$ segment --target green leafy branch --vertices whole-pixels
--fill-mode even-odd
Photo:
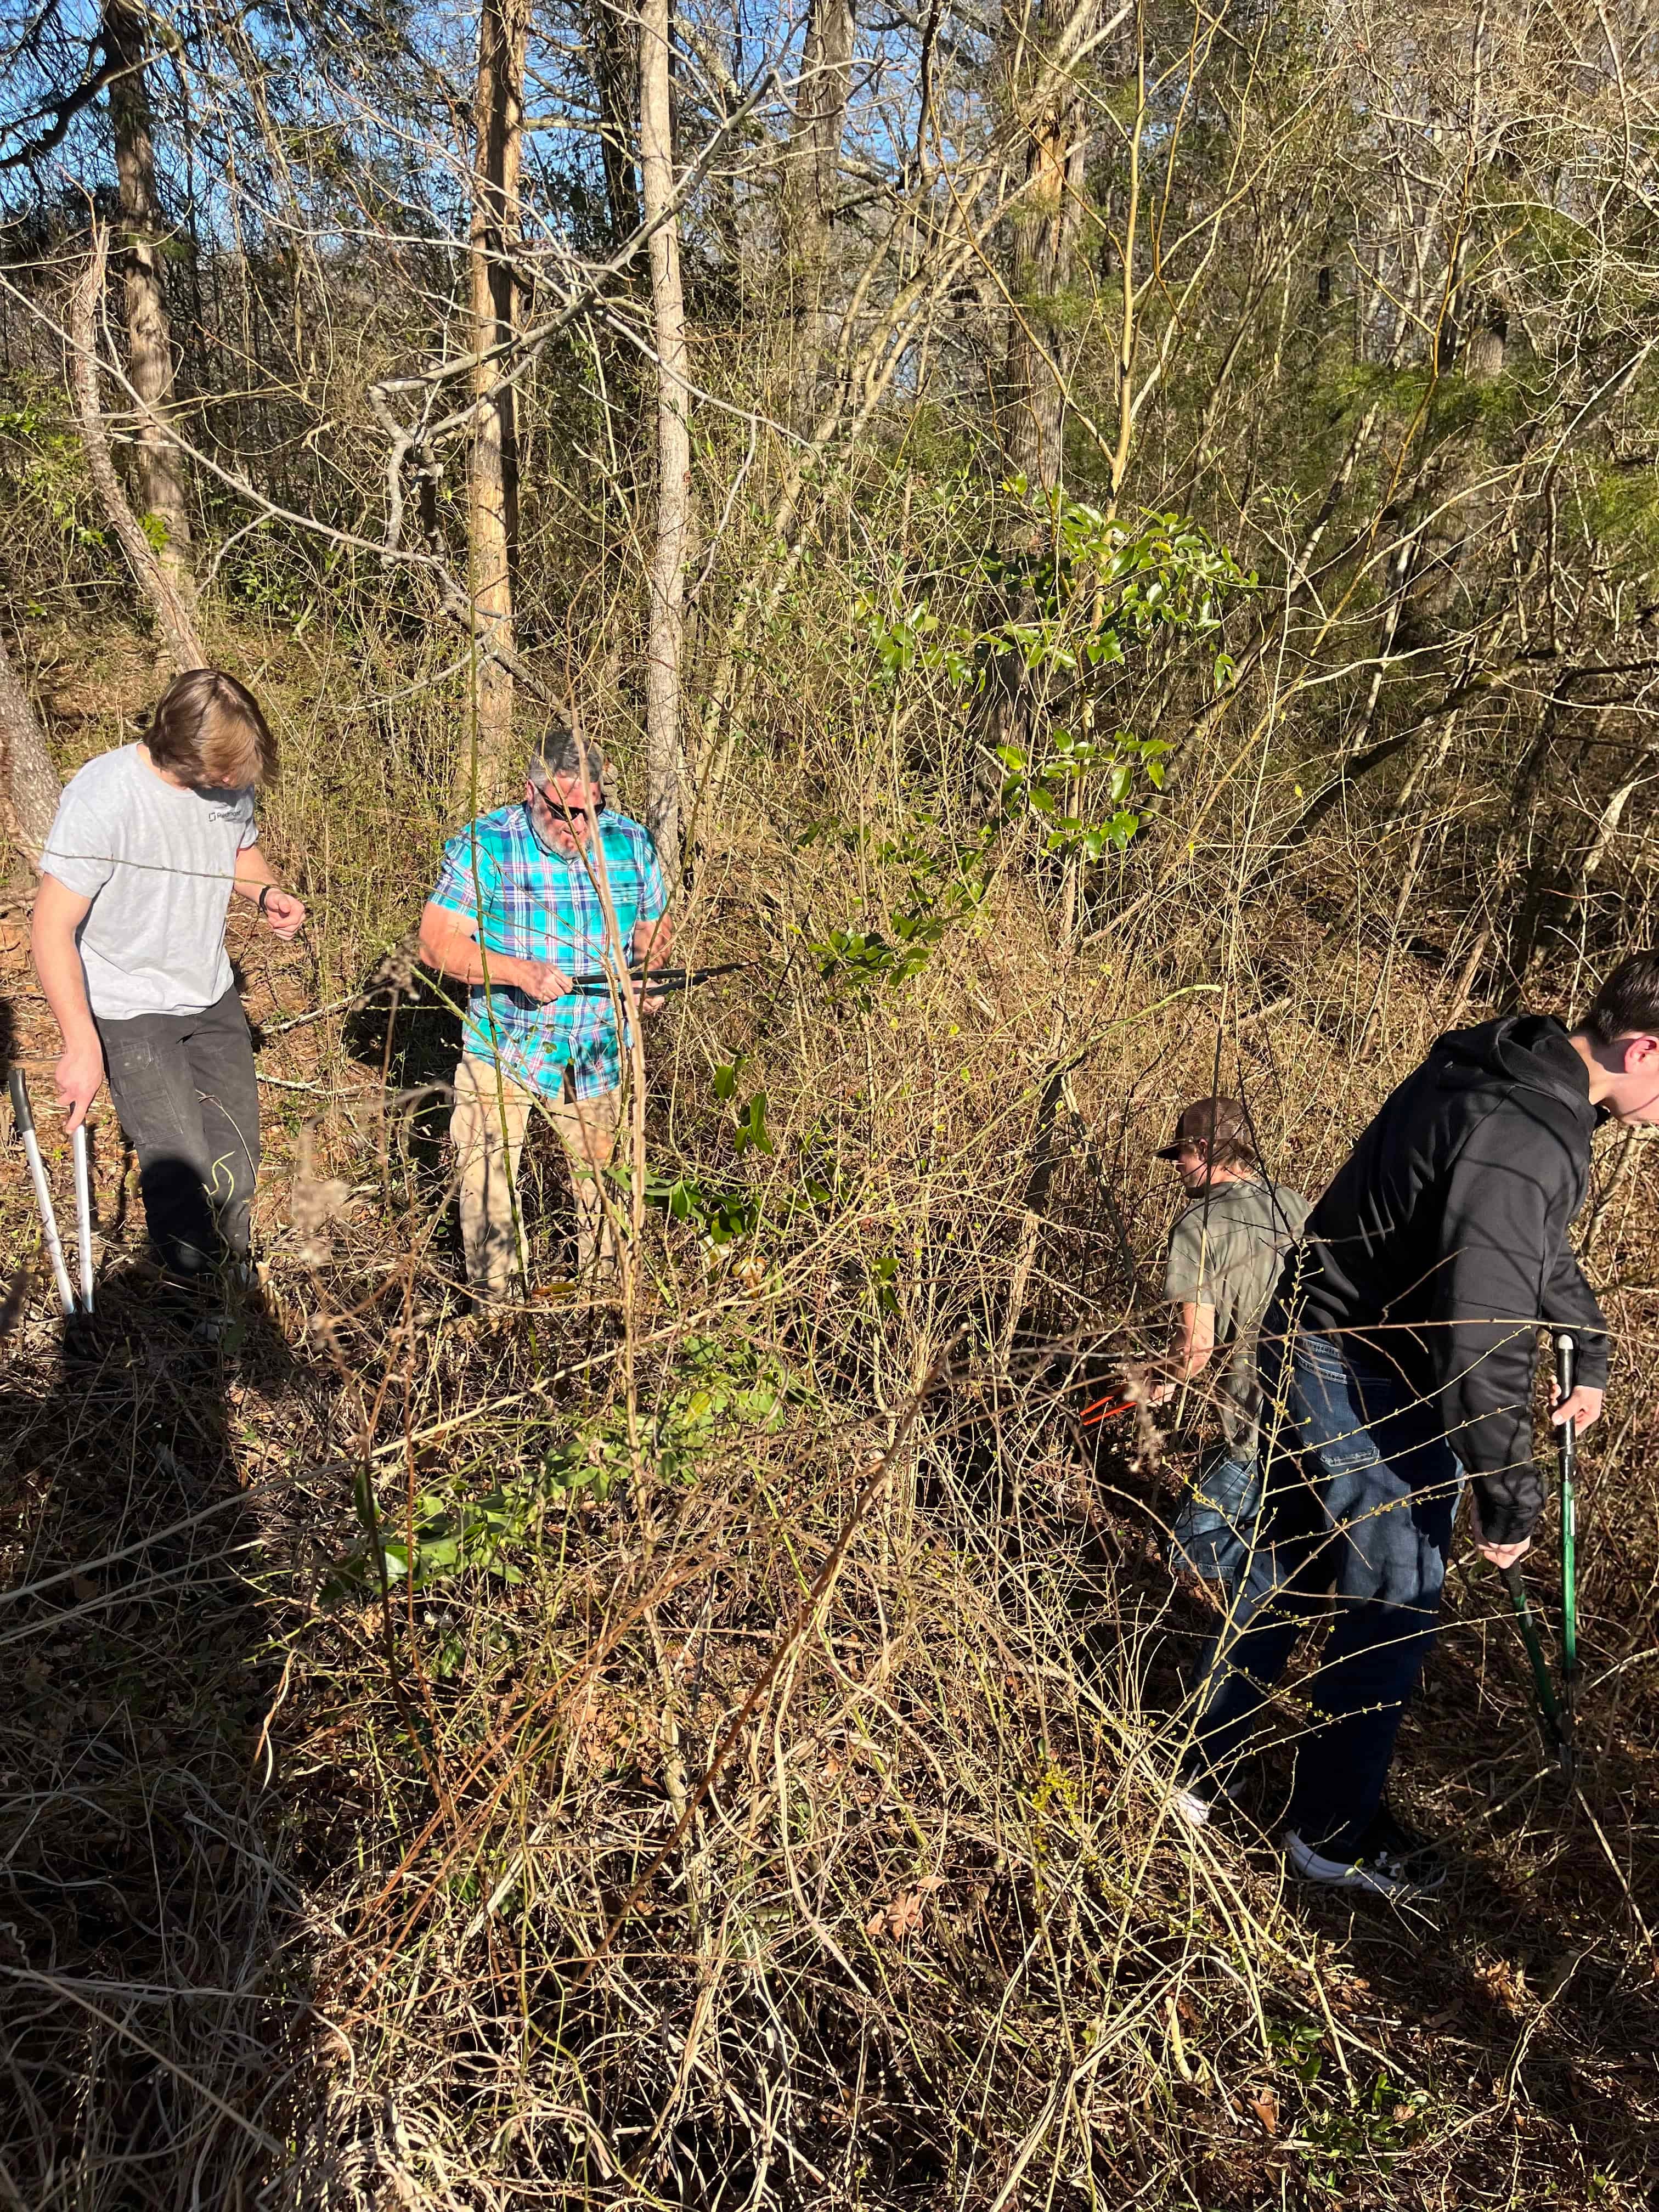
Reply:
[[[493,1577],[509,1586],[522,1582],[525,1571],[515,1557],[532,1547],[548,1513],[584,1493],[602,1502],[633,1474],[635,1455],[623,1407],[612,1406],[593,1421],[548,1444],[534,1464],[477,1496],[423,1491],[412,1502],[381,1509],[374,1498],[366,1470],[359,1469],[354,1482],[354,1505],[365,1540],[336,1565],[322,1594],[326,1603],[361,1595],[379,1587],[375,1546],[387,1584],[425,1591],[468,1572]],[[775,1352],[694,1334],[683,1344],[672,1371],[672,1387],[641,1427],[639,1456],[658,1480],[692,1483],[713,1455],[743,1434],[769,1433],[780,1429],[805,1394]]]
[[[935,671],[973,695],[985,692],[1000,662],[1014,658],[1027,675],[1046,671],[1079,676],[1123,664],[1129,649],[1171,628],[1212,644],[1212,678],[1219,690],[1231,679],[1232,664],[1218,637],[1228,599],[1256,587],[1259,581],[1195,521],[1175,513],[1148,512],[1130,522],[1056,493],[1032,500],[1024,478],[1006,487],[1021,503],[1019,544],[1007,553],[993,550],[923,579],[921,603],[894,611],[866,594],[858,608],[882,669],[890,678],[917,670]],[[989,623],[955,619],[939,610],[946,593],[959,603],[993,596],[1007,611]]]
[[[1142,774],[1155,790],[1162,789],[1167,775],[1163,761],[1171,749],[1166,740],[1139,738],[1120,729],[1108,744],[1062,730],[1054,733],[1054,757],[1040,763],[1016,746],[998,746],[997,757],[1007,771],[1000,793],[1006,812],[1034,814],[1048,823],[1044,848],[1050,853],[1099,860],[1109,848],[1124,848],[1142,824],[1142,813],[1124,805],[1137,775]],[[1112,811],[1103,818],[1089,821],[1081,808],[1085,786],[1102,776],[1104,780],[1103,804]]]

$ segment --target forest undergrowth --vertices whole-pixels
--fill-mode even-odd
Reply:
[[[1269,1839],[1287,1782],[1295,1703],[1240,1820],[1194,1838],[1167,1805],[1210,1602],[1166,1572],[1158,1543],[1205,1416],[1079,1428],[1079,1406],[1162,1335],[1156,1287],[1175,1182],[1153,1154],[1184,1100],[1219,1087],[1245,1098],[1272,1172],[1316,1192],[1370,1110],[1442,1028],[1486,1012],[1449,892],[1396,902],[1371,832],[1333,820],[1264,869],[1237,823],[1178,868],[1130,846],[1092,872],[1054,866],[1018,824],[987,844],[925,813],[875,738],[741,763],[742,807],[707,823],[680,943],[691,958],[757,963],[671,1003],[650,1035],[641,1261],[620,1309],[568,1287],[562,1180],[544,1137],[524,1180],[538,1288],[509,1330],[482,1332],[463,1299],[442,1133],[455,1024],[405,950],[443,818],[428,785],[387,768],[383,720],[343,689],[325,645],[279,652],[250,629],[223,641],[276,703],[292,762],[267,838],[315,913],[295,948],[232,927],[264,1085],[261,1293],[216,1346],[159,1324],[149,1307],[132,1171],[105,1100],[94,1132],[103,1307],[95,1338],[65,1340],[49,1308],[21,1154],[0,1160],[0,1223],[15,1267],[4,1353],[6,1476],[0,2191],[27,2207],[945,2207],[1638,2205],[1650,2200],[1655,2117],[1656,1398],[1640,1347],[1659,1273],[1647,1147],[1606,1135],[1581,1233],[1620,1336],[1608,1418],[1584,1453],[1583,1776],[1571,1799],[1541,1749],[1498,1583],[1462,1548],[1443,1637],[1401,1739],[1401,1807],[1452,1845],[1454,1880],[1431,1907],[1340,1901],[1289,1887]],[[114,623],[41,686],[65,772],[147,696],[148,654]],[[12,1050],[44,1102],[55,1043],[15,918],[0,927]],[[1540,1006],[1583,1000],[1568,962],[1532,978]]]

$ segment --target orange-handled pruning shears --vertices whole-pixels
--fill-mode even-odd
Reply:
[[[1132,1409],[1137,1401],[1133,1398],[1126,1398],[1115,1401],[1107,1398],[1097,1399],[1084,1408],[1079,1417],[1080,1425],[1085,1427],[1097,1425]]]

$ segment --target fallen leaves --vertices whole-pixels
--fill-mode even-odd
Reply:
[[[1492,1999],[1512,2014],[1518,2014],[1528,1999],[1524,1972],[1500,1958],[1474,1966],[1472,1978]]]
[[[884,1905],[878,1905],[866,1923],[865,1932],[871,1936],[886,1936],[901,1942],[920,1931],[925,1917],[927,1899],[944,1887],[944,1878],[936,1875],[925,1877]]]
[[[1276,2094],[1269,2087],[1249,2094],[1246,2100],[1249,2108],[1260,2123],[1265,2133],[1270,2137],[1275,2137],[1279,2132],[1279,2108]]]

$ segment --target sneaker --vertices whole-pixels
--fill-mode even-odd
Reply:
[[[1201,1770],[1182,1777],[1170,1800],[1170,1808],[1186,1826],[1195,1830],[1206,1827],[1218,1810],[1225,1806],[1237,1806],[1240,1801],[1238,1791],[1213,1771]]]
[[[1426,1896],[1437,1891],[1446,1880],[1446,1863],[1435,1846],[1402,1826],[1383,1805],[1357,1839],[1340,1834],[1316,1845],[1309,1844],[1297,1830],[1287,1827],[1283,1838],[1288,1865],[1299,1878],[1324,1886],[1358,1889],[1389,1896]]]

